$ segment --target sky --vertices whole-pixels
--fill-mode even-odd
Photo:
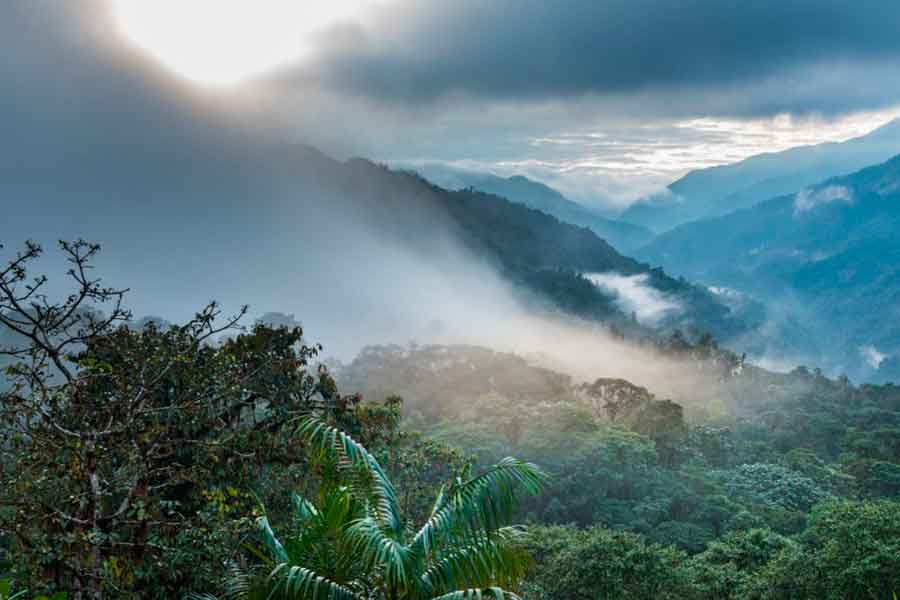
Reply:
[[[340,158],[358,155],[400,166],[434,163],[506,175],[525,174],[556,187],[574,199],[614,211],[666,185],[688,171],[804,144],[843,140],[866,133],[900,114],[900,14],[893,0],[758,0],[750,3],[721,0],[554,0],[429,0],[344,0],[327,2],[175,0],[67,0],[9,0],[0,11],[32,12],[32,28],[40,27],[43,37],[23,28],[5,30],[6,59],[28,65],[32,53],[40,55],[47,38],[65,39],[101,61],[124,60],[141,76],[267,126]],[[24,76],[52,81],[70,77],[63,65],[48,64]]]

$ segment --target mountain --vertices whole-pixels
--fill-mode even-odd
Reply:
[[[773,197],[794,192],[830,177],[849,174],[865,167],[883,162],[900,152],[900,120],[895,120],[866,135],[843,142],[797,147],[782,152],[761,154],[736,163],[692,171],[669,186],[664,194],[658,194],[634,204],[621,215],[622,220],[644,226],[656,231],[666,231],[680,224],[699,219],[723,215]]]
[[[900,263],[900,155],[886,162],[843,177],[831,178],[790,195],[783,195],[721,217],[687,223],[663,234],[637,253],[639,257],[704,283],[761,298],[766,302],[783,351],[803,354],[823,366],[867,379],[900,379]]]
[[[646,324],[660,330],[686,329],[695,333],[709,332],[723,339],[734,338],[753,324],[755,306],[742,306],[739,310],[702,287],[668,276],[662,271],[623,255],[588,228],[571,225],[541,211],[510,201],[503,197],[469,188],[453,191],[444,189],[413,173],[394,171],[362,159],[354,159],[345,164],[350,173],[337,179],[364,181],[367,189],[381,190],[378,202],[394,201],[420,203],[425,199],[436,204],[452,221],[442,226],[455,234],[474,255],[485,258],[508,280],[528,294],[568,313],[592,319],[609,320],[624,328],[634,323],[634,312],[641,316],[641,307],[629,303],[633,291],[642,300],[642,293],[669,302],[672,310]],[[592,277],[610,274],[619,279],[600,285]]]
[[[618,249],[625,252],[649,242],[654,234],[645,227],[607,218],[599,214],[594,210],[573,201],[551,187],[521,175],[517,175],[506,178],[487,173],[434,166],[419,168],[420,173],[427,179],[447,189],[456,190],[470,188],[504,197],[513,202],[521,204],[553,216],[561,221],[588,228]]]

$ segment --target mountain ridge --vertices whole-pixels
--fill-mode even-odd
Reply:
[[[884,354],[887,368],[900,354],[900,327],[894,325],[900,318],[900,244],[895,237],[900,228],[900,154],[886,162],[844,176],[832,177],[792,194],[782,195],[726,215],[684,224],[665,233],[636,253],[639,258],[673,269],[680,275],[708,284],[729,287],[753,295],[806,323],[806,330],[828,332],[828,341],[819,333],[816,360],[833,369],[844,369],[854,376],[883,380],[900,378],[900,373],[871,363],[869,347],[878,355]]]
[[[395,171],[363,159],[353,159],[346,164],[397,185],[421,186],[426,195],[434,199],[452,218],[455,226],[460,228],[465,245],[480,255],[489,256],[503,276],[517,285],[541,294],[559,308],[578,316],[614,320],[619,326],[627,326],[630,317],[616,306],[616,298],[589,281],[582,275],[599,272],[646,278],[646,284],[661,293],[671,295],[679,300],[684,308],[684,314],[667,322],[670,328],[689,328],[696,333],[708,332],[724,339],[739,334],[749,325],[706,289],[666,275],[663,271],[624,255],[588,228],[566,223],[553,216],[497,195],[471,189],[447,190],[414,173]]]
[[[592,209],[568,198],[553,187],[520,174],[504,177],[489,173],[444,167],[430,166],[414,170],[430,181],[446,189],[457,191],[461,189],[470,188],[504,197],[511,201],[539,210],[564,222],[589,228],[619,250],[627,251],[649,242],[654,234],[645,227],[606,217]]]

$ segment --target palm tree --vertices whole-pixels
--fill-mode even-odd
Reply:
[[[515,543],[522,529],[508,526],[522,492],[538,494],[546,478],[537,466],[508,457],[475,477],[460,477],[440,490],[427,521],[416,531],[401,517],[394,487],[375,457],[344,432],[310,416],[301,423],[297,433],[318,459],[337,468],[339,484],[326,487],[319,495],[318,505],[294,494],[296,533],[280,542],[265,515],[258,520],[272,569],[266,585],[266,597],[313,600],[466,600],[474,598],[517,599],[515,594],[507,590],[516,588],[529,561]]]

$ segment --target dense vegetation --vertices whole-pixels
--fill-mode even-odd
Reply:
[[[389,391],[403,394],[410,421],[436,439],[472,452],[486,462],[508,453],[539,462],[552,475],[546,492],[527,505],[529,519],[548,526],[533,531],[533,547],[540,564],[529,583],[533,597],[696,597],[701,598],[890,597],[887,588],[897,588],[900,512],[900,388],[892,385],[858,387],[803,368],[782,376],[749,366],[705,339],[695,345],[678,338],[659,345],[660,353],[682,358],[685,371],[697,373],[705,389],[674,403],[622,380],[603,379],[583,384],[514,356],[471,347],[384,347],[367,349],[352,363],[335,371],[343,386],[377,397]],[[796,564],[811,565],[799,573]]]
[[[30,244],[0,272],[0,319],[5,330],[0,465],[0,594],[67,594],[72,598],[246,597],[251,598],[527,598],[890,598],[900,587],[900,387],[857,385],[803,369],[782,376],[749,366],[705,337],[693,343],[680,335],[654,341],[654,351],[696,377],[697,395],[666,399],[621,379],[577,380],[519,357],[474,347],[372,347],[348,365],[319,366],[319,346],[307,344],[300,329],[261,323],[239,331],[240,317],[223,319],[214,303],[182,326],[135,319],[122,307],[123,293],[91,277],[97,246],[81,242],[61,246],[71,265],[74,293],[57,305],[42,296],[46,282],[28,271],[42,249]]]

